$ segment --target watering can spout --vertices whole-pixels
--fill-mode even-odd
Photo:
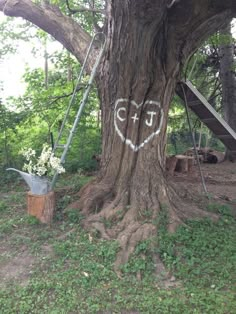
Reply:
[[[18,172],[27,184],[29,187],[32,194],[40,195],[47,194],[50,190],[50,182],[46,179],[48,178],[44,178],[31,174],[29,174],[27,173],[14,168],[8,168],[5,170],[10,170]]]
[[[5,170],[10,170],[18,172],[25,181],[30,188],[31,188],[31,175],[27,173],[14,168],[9,168]]]

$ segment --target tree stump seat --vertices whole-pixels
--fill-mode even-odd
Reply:
[[[28,214],[33,216],[40,220],[43,223],[49,224],[52,222],[54,209],[55,209],[55,193],[51,191],[51,192],[48,193],[43,195],[37,195],[33,194],[30,192],[27,193],[27,208]]]
[[[194,162],[194,158],[193,156],[179,155],[176,155],[172,156],[168,156],[166,160],[166,168],[167,172],[173,175],[175,171],[181,173],[192,173],[193,171]]]

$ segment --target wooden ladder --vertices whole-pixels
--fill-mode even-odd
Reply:
[[[236,154],[236,133],[218,113],[214,109],[209,103],[206,99],[195,87],[191,82],[187,80],[188,81],[181,82],[177,84],[176,91],[177,95],[184,101],[186,100],[188,106],[199,118],[213,133],[232,153]]]

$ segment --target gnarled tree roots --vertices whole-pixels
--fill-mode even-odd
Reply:
[[[91,182],[80,191],[80,201],[73,206],[77,208],[80,208],[85,216],[84,226],[87,230],[98,231],[103,239],[115,239],[119,242],[120,247],[115,264],[115,269],[118,274],[121,265],[127,263],[130,256],[134,251],[136,246],[139,242],[158,235],[159,229],[164,222],[166,229],[170,232],[174,232],[179,225],[184,223],[186,219],[209,217],[217,220],[217,216],[204,211],[192,205],[186,204],[170,187],[166,188],[167,192],[161,203],[158,194],[149,196],[151,201],[148,207],[146,198],[142,203],[139,197],[139,203],[134,199],[129,204],[126,191],[115,195],[109,185],[99,184],[95,182]],[[165,222],[161,219],[162,215],[168,218]]]

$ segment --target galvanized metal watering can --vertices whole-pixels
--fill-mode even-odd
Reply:
[[[42,177],[35,175],[29,174],[25,172],[18,170],[14,168],[9,168],[5,170],[10,170],[18,172],[25,181],[29,187],[32,194],[41,195],[47,194],[51,189],[50,187],[50,183],[48,179],[44,177]]]

